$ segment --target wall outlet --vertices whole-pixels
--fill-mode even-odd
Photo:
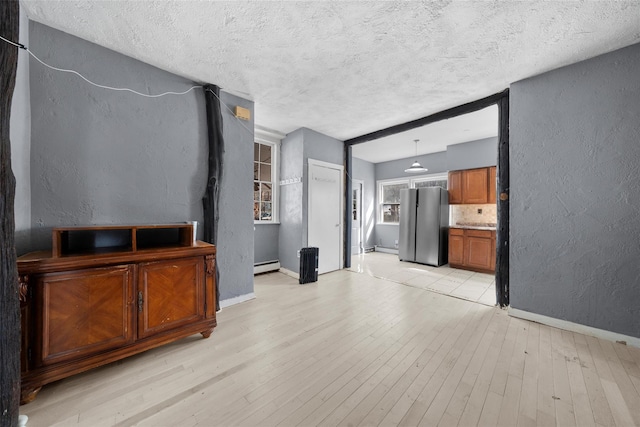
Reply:
[[[297,250],[297,258],[300,258],[300,250]]]
[[[477,211],[478,214],[482,214],[482,208],[478,208]]]
[[[398,248],[398,240],[395,240],[395,247]]]

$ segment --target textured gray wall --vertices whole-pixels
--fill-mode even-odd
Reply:
[[[217,255],[217,264],[220,270],[220,300],[253,293],[254,236],[253,227],[253,193],[254,125],[253,121],[246,122],[234,117],[232,111],[234,106],[240,106],[250,110],[252,119],[254,115],[254,103],[221,91],[221,99],[229,108],[222,105],[224,145],[222,186],[220,192],[220,218],[218,226]],[[196,195],[199,204],[203,195],[199,191]],[[204,113],[204,105],[200,104],[202,110]]]
[[[269,261],[274,261],[279,260],[279,224],[255,224],[254,241],[254,264],[263,263]]]
[[[448,170],[460,170],[494,166],[497,164],[497,156],[498,142],[497,137],[488,138],[459,144],[451,145],[447,147],[446,156]],[[496,127],[499,125],[496,122]]]
[[[204,97],[202,90],[195,90],[186,95],[151,99],[124,92],[109,91],[91,86],[75,76],[50,70],[32,62],[30,71],[32,124],[31,173],[33,249],[50,248],[50,227],[68,225],[172,222],[196,220],[201,224],[203,219],[201,198],[204,194],[208,155]],[[253,146],[252,123],[242,125],[223,107],[225,146],[218,245],[218,262],[221,278],[220,295],[224,299],[252,292],[253,238],[252,221],[252,171]],[[129,87],[144,92],[158,93],[169,90],[180,91],[192,86],[192,82],[133,59],[31,21],[30,35],[31,49],[44,60],[56,66],[74,69],[103,84]],[[252,109],[253,103],[222,93],[223,101],[231,105],[240,105]]]
[[[353,158],[352,171],[352,178],[360,180],[364,182],[364,192],[362,196],[363,206],[364,230],[364,248],[371,248],[377,244],[375,238],[376,206],[375,202],[377,187],[376,189],[375,168],[374,164],[357,158]]]
[[[280,186],[280,221],[278,246],[281,266],[295,272],[299,271],[299,260],[296,252],[305,245],[306,235],[303,239],[302,219],[303,185],[302,179],[303,173],[303,130],[299,129],[285,136],[281,143],[280,170],[280,180],[299,178],[300,182]]]
[[[299,272],[299,259],[296,252],[307,245],[308,219],[308,160],[312,159],[340,165],[344,165],[344,146],[343,142],[306,128],[301,128],[289,134],[282,140],[281,149],[281,160],[280,179],[285,180],[293,178],[301,178],[302,182],[280,186],[280,215],[279,244],[279,257],[281,266],[295,272]]]
[[[30,171],[31,121],[29,75],[29,57],[26,51],[18,49],[18,61],[15,86],[11,107],[10,132],[12,169],[16,180],[14,212],[15,218],[15,239],[16,251],[19,256],[30,249],[31,222],[31,200]],[[29,47],[29,21],[21,7],[20,11],[19,34],[19,41]]]
[[[512,307],[523,310],[640,338],[640,248],[637,231],[640,220],[640,181],[637,174],[640,169],[640,45],[636,45],[516,83],[511,86],[510,138],[511,196],[510,223],[510,301]]]

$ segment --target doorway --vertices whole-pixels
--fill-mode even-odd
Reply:
[[[363,206],[362,197],[364,193],[364,181],[354,179],[352,182],[352,235],[351,233],[352,248],[351,255],[358,255],[364,252],[363,235],[363,230],[364,228],[362,210]]]
[[[308,183],[308,246],[319,248],[318,263],[318,275],[340,269],[343,250],[343,226],[342,215],[343,209],[342,205],[343,197],[343,166],[309,159],[308,164],[309,178]]]

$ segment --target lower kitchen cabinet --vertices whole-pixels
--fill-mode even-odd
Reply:
[[[450,265],[464,265],[464,230],[458,229],[450,228],[449,233],[449,247],[448,260]]]
[[[464,269],[486,273],[495,273],[495,231],[491,230],[464,229],[456,228],[450,228],[449,233],[449,264],[451,267]]]

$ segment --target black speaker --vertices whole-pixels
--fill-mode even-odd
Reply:
[[[299,284],[309,283],[317,281],[318,273],[318,259],[319,249],[316,247],[308,247],[300,249],[300,263]]]

